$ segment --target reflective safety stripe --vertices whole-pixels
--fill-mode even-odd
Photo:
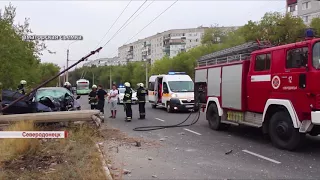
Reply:
[[[145,115],[145,113],[140,113],[140,115]]]
[[[131,117],[127,117],[127,119],[131,119]]]
[[[130,94],[127,94],[124,96],[129,97],[130,97]]]

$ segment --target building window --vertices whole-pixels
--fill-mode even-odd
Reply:
[[[302,9],[304,10],[312,8],[311,7],[311,2],[309,1],[307,2],[302,3]]]
[[[260,55],[257,55],[256,58],[255,62],[255,66],[254,70],[257,71],[265,71],[270,69],[271,54],[264,54]]]
[[[288,11],[291,12],[293,12],[297,10],[297,5],[292,5],[288,7]]]
[[[195,39],[196,42],[198,42],[198,39]]]
[[[309,16],[304,16],[303,19],[303,20],[306,24],[309,20]]]
[[[287,53],[286,64],[286,68],[298,68],[306,66],[308,57],[308,47],[302,47],[304,48],[299,48],[288,50]]]

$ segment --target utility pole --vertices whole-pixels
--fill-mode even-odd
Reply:
[[[68,67],[69,57],[69,47],[67,50],[67,59],[66,66],[68,69],[69,65]],[[68,83],[68,71],[66,71],[66,80]]]
[[[92,71],[93,79],[93,85],[94,83],[94,73]]]
[[[146,76],[145,79],[145,87],[148,88],[148,60],[146,60],[145,67],[146,74],[144,75]]]
[[[111,65],[110,68],[110,81],[109,79],[110,83],[110,89],[112,89],[112,83],[111,70]]]
[[[59,84],[58,87],[61,87],[61,76],[59,76],[58,81]]]

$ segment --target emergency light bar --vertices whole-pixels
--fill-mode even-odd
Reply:
[[[123,85],[119,85],[119,88],[124,88],[124,86]]]
[[[305,33],[305,37],[310,38],[315,37],[315,34],[313,29],[310,28],[306,30]]]
[[[187,74],[184,72],[168,72],[169,75],[174,75],[183,74]]]

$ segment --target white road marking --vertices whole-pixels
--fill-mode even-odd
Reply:
[[[244,152],[250,154],[254,156],[256,156],[260,158],[264,159],[277,164],[280,164],[281,162],[275,160],[264,156],[258,154],[247,150],[241,150]]]
[[[186,128],[183,129],[185,130],[198,135],[202,135],[199,133]]]
[[[154,118],[157,120],[164,122],[166,120],[163,120],[159,118]]]

